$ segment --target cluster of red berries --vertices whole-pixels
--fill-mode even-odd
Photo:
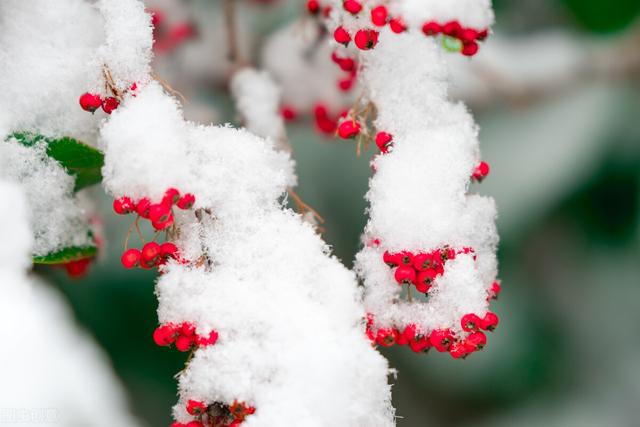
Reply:
[[[198,418],[186,424],[175,422],[170,427],[236,427],[242,424],[248,416],[254,414],[256,410],[253,406],[250,406],[243,402],[234,401],[231,405],[215,402],[212,404],[208,405],[201,401],[189,400],[186,405],[186,409],[189,414]]]
[[[173,51],[186,41],[197,35],[196,29],[192,23],[188,22],[181,22],[168,26],[164,12],[158,9],[149,10],[151,14],[154,40],[153,48],[154,52],[161,54],[165,53],[169,53]]]
[[[481,182],[489,175],[490,169],[489,164],[483,161],[481,161],[475,169],[472,175],[472,178],[474,181]]]
[[[339,89],[346,92],[352,89],[357,79],[357,62],[353,59],[347,56],[342,57],[338,53],[334,51],[331,57],[333,62],[339,66],[339,68],[347,74],[345,78],[339,80],[338,85]]]
[[[89,112],[94,113],[97,109],[102,108],[105,113],[110,114],[119,106],[120,102],[117,98],[113,97],[107,97],[103,99],[101,95],[89,93],[88,92],[81,95],[79,99],[79,102],[82,109]]]
[[[482,318],[474,314],[468,314],[462,317],[461,324],[462,330],[468,333],[465,337],[457,337],[450,329],[436,329],[427,334],[422,332],[415,324],[408,325],[402,330],[395,328],[382,328],[375,331],[373,327],[374,318],[372,314],[367,315],[367,325],[366,334],[373,343],[385,347],[396,345],[403,346],[407,345],[416,353],[426,352],[433,347],[439,352],[448,352],[454,359],[464,358],[472,353],[483,349],[487,341],[484,331],[494,331],[499,321],[498,316],[491,312],[487,312]]]
[[[195,202],[195,196],[189,193],[182,195],[176,188],[169,188],[165,193],[162,199],[159,203],[152,203],[148,198],[144,198],[134,203],[130,197],[125,196],[115,200],[113,204],[113,208],[116,213],[122,215],[130,214],[135,212],[140,217],[144,219],[148,219],[156,230],[163,230],[173,225],[174,218],[172,209],[174,205],[183,210],[191,209]]]
[[[459,40],[462,44],[461,53],[466,56],[472,56],[476,54],[479,48],[478,41],[482,41],[486,39],[488,35],[488,29],[479,30],[468,27],[462,27],[460,23],[454,20],[443,24],[433,21],[425,22],[422,28],[423,33],[428,36],[437,36],[441,34]]]
[[[473,249],[469,248],[464,248],[458,251],[451,248],[446,248],[442,249],[437,249],[431,252],[422,252],[415,254],[411,252],[407,251],[396,253],[392,253],[385,251],[383,255],[383,260],[390,268],[395,268],[394,277],[396,281],[399,285],[414,285],[420,293],[428,293],[435,279],[444,273],[444,266],[447,261],[455,258],[457,254],[464,253],[466,254],[473,253]]]
[[[214,345],[218,339],[218,331],[212,330],[207,336],[197,335],[195,326],[187,321],[178,325],[170,323],[162,325],[155,329],[153,336],[154,342],[159,346],[168,346],[175,344],[176,349],[182,352],[186,352],[195,347],[204,347]]]
[[[150,269],[164,264],[170,259],[174,259],[179,260],[178,251],[176,245],[170,242],[159,243],[152,241],[144,244],[142,250],[135,248],[126,249],[121,258],[121,263],[125,268],[130,269],[137,267],[144,269]]]

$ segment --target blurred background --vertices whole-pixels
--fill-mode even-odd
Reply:
[[[393,388],[399,426],[640,426],[640,367],[637,354],[640,349],[640,90],[639,0],[496,0],[497,32],[482,48],[476,69],[466,61],[456,72],[453,94],[468,102],[479,124],[483,157],[493,168],[488,178],[471,189],[495,197],[499,208],[500,266],[503,292],[493,306],[502,321],[485,350],[461,362],[436,352],[420,357],[402,348],[383,351],[398,372]],[[102,345],[126,388],[134,413],[151,426],[170,425],[170,409],[177,397],[174,376],[184,365],[185,354],[155,346],[150,336],[157,325],[154,273],[123,270],[118,263],[128,223],[110,212],[110,201],[98,187],[92,190],[101,201],[107,250],[83,280],[70,280],[62,270],[43,271],[71,302],[78,322]],[[370,172],[368,161],[374,149],[357,158],[353,144],[326,138],[315,131],[313,120],[304,117],[287,126],[299,177],[298,194],[326,219],[324,237],[347,266],[351,265],[366,218],[364,197]],[[211,50],[211,68],[202,67],[187,50],[221,22],[219,1],[149,1],[149,8],[171,7],[166,19],[193,23],[195,33],[181,45],[159,53],[157,71],[188,98],[187,114],[200,121],[233,122],[236,118],[224,84],[225,70],[213,63],[226,54]],[[239,24],[247,59],[257,58],[265,36],[304,11],[300,1],[239,1]]]

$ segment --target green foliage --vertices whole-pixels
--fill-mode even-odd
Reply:
[[[76,177],[75,191],[98,183],[102,181],[101,171],[104,161],[104,156],[100,151],[70,137],[64,137],[57,139],[48,138],[35,133],[25,132],[16,132],[9,136],[27,146],[31,146],[37,143],[44,142],[47,144],[47,155],[56,160],[65,168],[68,173]]]
[[[95,256],[97,252],[97,246],[84,246],[80,247],[71,247],[65,248],[59,251],[42,256],[33,257],[33,264],[44,264],[49,265],[58,264],[62,264],[87,258],[91,258]]]
[[[611,32],[622,29],[630,24],[640,13],[640,0],[612,0],[608,1],[596,0],[560,0],[571,12],[579,23],[588,30],[596,32]]]

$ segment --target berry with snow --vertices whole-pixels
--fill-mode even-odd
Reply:
[[[354,41],[357,47],[362,50],[369,50],[373,48],[377,45],[379,36],[379,32],[375,30],[371,29],[359,29],[355,36]]]
[[[93,113],[99,108],[103,105],[102,99],[100,95],[96,94],[89,93],[85,93],[80,96],[79,101],[81,108],[86,111]]]

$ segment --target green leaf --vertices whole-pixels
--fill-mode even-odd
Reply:
[[[82,259],[95,257],[97,250],[97,246],[85,246],[81,247],[69,247],[53,253],[42,256],[33,256],[33,264],[46,264],[50,265],[55,264],[63,264]]]
[[[104,163],[104,155],[98,150],[70,137],[63,137],[59,139],[48,138],[35,133],[25,132],[17,132],[12,134],[9,138],[13,137],[19,142],[26,146],[31,146],[40,142],[45,142],[47,145],[47,155],[56,160],[65,168],[68,173],[76,178],[75,187],[75,191],[98,183],[102,181],[101,169]]]

